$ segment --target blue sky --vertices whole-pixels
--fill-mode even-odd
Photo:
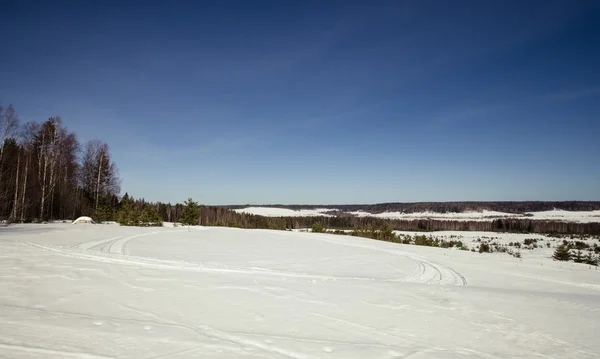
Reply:
[[[400,1],[378,2],[327,1],[101,2],[41,2],[15,1],[3,7],[0,24],[3,53],[0,57],[0,104],[13,103],[23,121],[41,121],[58,114],[83,142],[96,137],[108,143],[121,174],[123,191],[145,199],[176,202],[191,196],[205,204],[285,203],[308,204],[473,200],[600,200],[600,1]]]

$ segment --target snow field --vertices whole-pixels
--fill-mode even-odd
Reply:
[[[262,358],[464,358],[549,357],[594,358],[600,349],[595,330],[600,314],[596,306],[600,297],[600,273],[580,264],[556,262],[540,257],[515,258],[500,254],[482,254],[463,251],[395,244],[346,236],[278,231],[196,227],[188,228],[130,228],[111,225],[78,226],[49,224],[8,226],[0,229],[0,357],[21,358],[207,358],[257,357]]]
[[[242,213],[265,216],[270,217],[293,217],[316,216],[323,216],[327,217],[332,215],[325,213],[328,212],[334,211],[336,210],[319,208],[313,209],[307,209],[295,210],[283,208],[265,207],[247,207],[240,209],[234,209],[235,212]]]

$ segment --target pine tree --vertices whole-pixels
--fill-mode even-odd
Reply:
[[[183,209],[181,216],[179,220],[182,224],[187,225],[197,225],[199,222],[200,207],[197,202],[194,202],[191,197],[185,202],[185,206]]]
[[[573,261],[577,263],[583,263],[585,260],[582,252],[580,251],[582,250],[577,250],[573,256],[572,257]]]
[[[591,265],[597,266],[598,264],[598,260],[597,258],[593,256],[591,251],[590,250],[584,260],[586,264]]]
[[[133,202],[133,200],[129,198],[127,192],[120,202],[120,209],[117,216],[117,220],[119,224],[127,226],[138,226],[140,221],[140,214],[138,209]]]
[[[160,214],[154,207],[149,204],[145,204],[141,214],[140,221],[143,226],[162,226],[163,222]]]
[[[565,244],[558,246],[554,253],[552,257],[554,260],[563,261],[569,261],[571,258],[570,250]]]

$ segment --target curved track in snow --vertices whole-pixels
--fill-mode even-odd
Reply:
[[[384,252],[403,257],[415,263],[415,270],[410,276],[394,279],[380,279],[369,277],[324,275],[277,270],[257,267],[241,267],[159,259],[129,255],[127,247],[128,243],[137,238],[164,233],[180,232],[177,230],[171,231],[156,231],[128,236],[120,236],[83,243],[71,248],[60,248],[51,246],[29,243],[27,245],[72,258],[91,260],[100,262],[161,269],[196,272],[227,273],[313,279],[314,280],[350,280],[369,281],[376,280],[390,282],[416,283],[459,286],[468,284],[466,278],[454,269],[428,260],[424,258],[398,250],[392,250],[365,243],[365,244],[350,243],[323,236],[308,235],[313,239],[325,241],[337,244]]]

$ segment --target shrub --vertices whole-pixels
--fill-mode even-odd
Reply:
[[[325,228],[324,227],[320,222],[317,222],[312,225],[312,232],[315,233],[321,233],[325,232]]]
[[[485,243],[481,243],[480,247],[479,248],[479,253],[491,253],[489,244]]]

